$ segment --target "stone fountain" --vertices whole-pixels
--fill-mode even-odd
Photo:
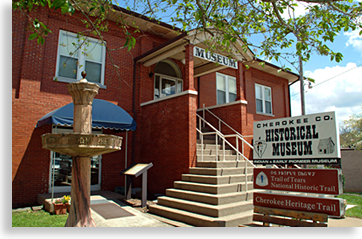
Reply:
[[[68,92],[72,97],[74,105],[73,126],[73,133],[63,134],[56,134],[50,133],[42,135],[42,140],[43,148],[59,153],[68,155],[73,157],[72,168],[71,201],[71,206],[68,218],[65,227],[94,227],[96,226],[91,216],[90,203],[90,179],[91,157],[102,154],[113,152],[121,149],[122,137],[102,134],[100,135],[92,135],[92,106],[93,100],[99,89],[98,85],[87,81],[85,72],[83,70],[82,75],[83,79],[75,83],[71,83],[67,85]]]

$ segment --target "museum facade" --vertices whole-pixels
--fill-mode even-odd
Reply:
[[[196,31],[185,32],[164,23],[155,22],[136,13],[114,6],[115,12],[109,15],[108,31],[103,33],[105,44],[101,43],[98,37],[88,33],[77,12],[73,16],[63,15],[61,12],[39,7],[33,14],[52,30],[42,46],[35,40],[28,40],[31,33],[27,27],[29,20],[19,12],[13,10],[12,21],[12,198],[13,207],[36,204],[38,194],[54,192],[70,193],[71,180],[71,157],[42,149],[41,135],[48,133],[63,133],[72,132],[72,123],[65,120],[56,120],[55,114],[73,101],[67,91],[66,84],[81,79],[81,72],[86,71],[88,81],[98,84],[101,88],[95,98],[109,106],[99,105],[99,115],[105,117],[104,121],[93,127],[93,134],[110,134],[123,137],[122,151],[93,157],[91,169],[91,190],[113,190],[117,187],[125,185],[124,176],[119,173],[134,163],[152,163],[153,167],[148,171],[148,192],[164,194],[167,189],[196,163],[198,132],[200,117],[225,134],[230,133],[230,128],[234,129],[252,145],[253,122],[291,116],[289,86],[298,80],[298,75],[290,72],[280,71],[278,67],[256,58],[251,50],[244,52],[242,42],[237,42],[231,46],[228,52],[221,50],[209,51],[205,42],[211,38],[207,33]],[[120,15],[128,22],[135,22],[139,27],[139,31],[129,28],[136,40],[135,47],[128,52],[125,47],[126,35],[116,22]],[[122,115],[114,125],[107,123],[107,117],[112,118],[118,109],[128,119],[132,119],[129,126],[122,125]],[[242,151],[245,156],[252,161],[252,149],[247,147]],[[231,127],[219,128],[220,120]],[[234,146],[241,143],[234,139],[229,140]],[[84,32],[84,37],[78,38],[77,32]]]

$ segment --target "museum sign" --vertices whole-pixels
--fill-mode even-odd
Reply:
[[[209,61],[230,67],[235,69],[239,69],[238,68],[237,60],[232,59],[219,54],[213,53],[210,51],[195,46],[194,49],[194,56]]]
[[[302,116],[285,118],[254,122],[253,128],[254,140],[253,147],[254,145],[253,156],[255,164],[329,164],[338,163],[340,158],[340,153],[338,131],[336,121],[337,123],[335,112],[325,112],[323,113],[306,115]]]

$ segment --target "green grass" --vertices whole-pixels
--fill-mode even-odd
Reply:
[[[346,193],[339,196],[338,197],[338,198],[342,198],[347,200],[347,204],[353,205],[357,205],[356,206],[347,210],[345,215],[348,217],[351,217],[362,218],[362,193]]]
[[[68,214],[62,215],[53,215],[43,210],[36,211],[28,210],[29,211],[13,212],[12,213],[12,227],[64,227],[65,224],[68,216]]]

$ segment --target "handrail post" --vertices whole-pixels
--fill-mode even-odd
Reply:
[[[246,161],[244,157],[245,165],[245,189],[246,187],[245,191],[247,192],[248,190],[248,188],[247,185],[248,187],[247,182],[247,159]]]
[[[203,161],[203,153],[204,149],[203,142],[203,135],[201,132],[201,161]]]
[[[223,161],[225,161],[225,137],[223,140]]]
[[[199,116],[199,129],[202,133],[201,121],[201,118]]]
[[[239,151],[239,147],[238,138],[236,135],[236,146],[238,153]],[[237,152],[237,161],[241,161],[239,159],[239,155]]]
[[[203,104],[203,119],[205,119],[205,104]],[[203,127],[205,127],[205,123],[203,120]]]
[[[218,135],[216,132],[215,136],[216,140],[215,139],[216,145],[215,144],[216,147],[216,161],[218,161]]]

